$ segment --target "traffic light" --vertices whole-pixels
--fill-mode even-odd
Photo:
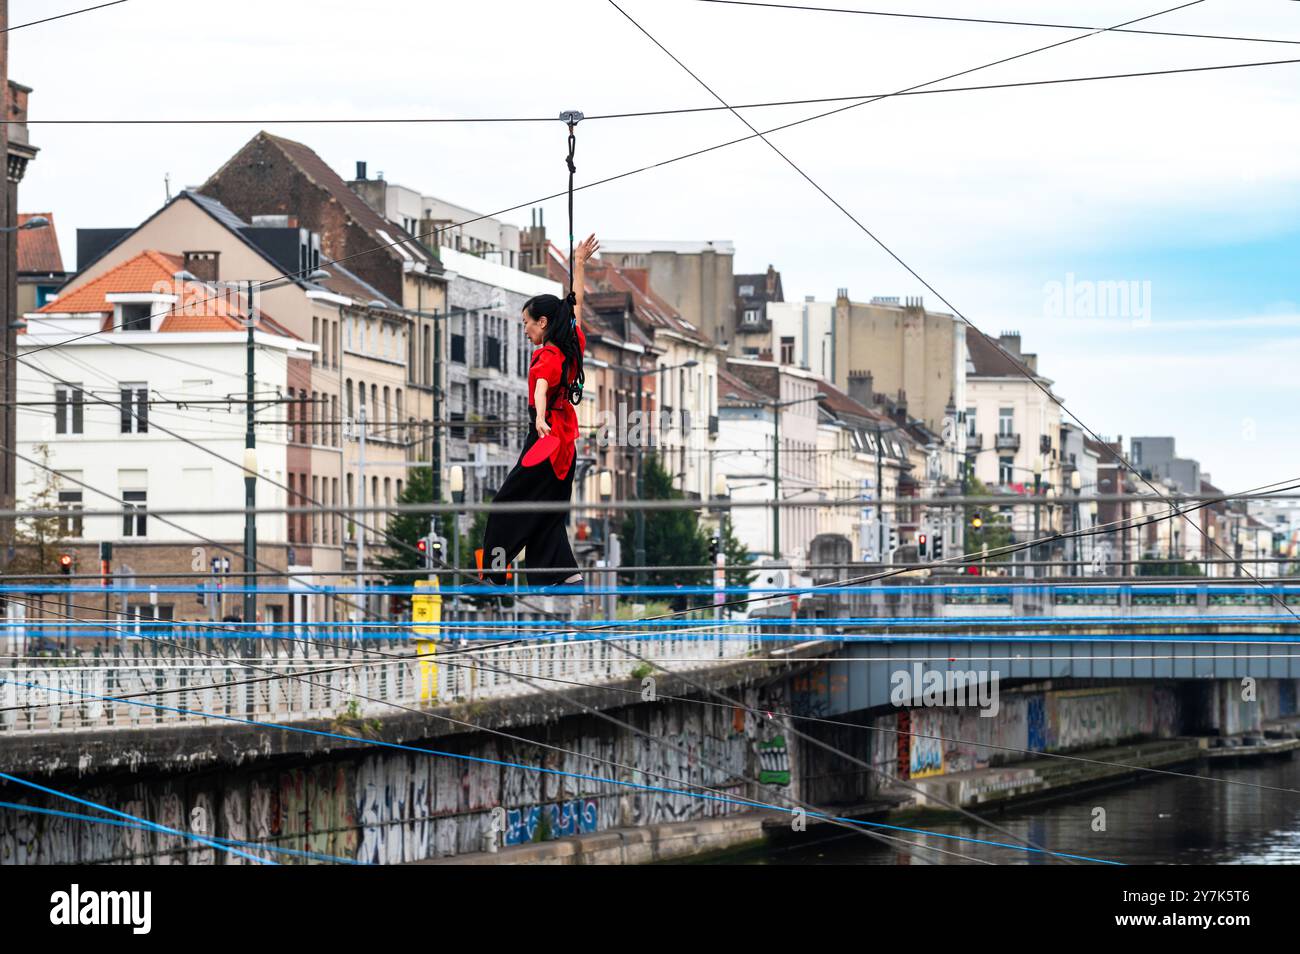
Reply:
[[[936,561],[942,559],[944,554],[944,536],[941,531],[933,540],[933,557]]]
[[[428,568],[431,566],[430,539],[427,537],[422,537],[417,542],[417,549],[421,558],[421,563],[424,568]]]
[[[716,563],[721,551],[721,543],[719,535],[715,534],[710,537],[709,544],[709,557],[711,563]]]
[[[429,539],[429,566],[435,566],[443,562],[443,550],[444,542],[442,537],[438,536],[431,536]]]
[[[922,558],[927,558],[928,541],[928,537],[926,533],[922,533],[917,536],[918,544],[918,556]]]
[[[59,556],[60,570],[63,575],[68,576],[72,574],[74,562],[74,557],[68,553],[64,553]]]

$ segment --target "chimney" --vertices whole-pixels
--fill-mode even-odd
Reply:
[[[900,388],[898,392],[897,402],[894,411],[894,415],[896,423],[905,425],[908,421],[907,398],[905,390]]]
[[[837,307],[842,305],[846,307],[849,303],[849,297],[848,290],[846,287],[837,288],[837,299],[836,303]]]
[[[766,280],[765,284],[766,296],[768,300],[772,300],[776,291],[776,286],[777,274],[770,263],[766,272]]]
[[[872,406],[874,400],[873,393],[873,374],[869,371],[852,371],[849,376],[848,387],[848,393],[851,398],[869,408]]]
[[[215,282],[219,280],[219,261],[220,253],[216,251],[184,251],[183,256],[183,268],[197,279],[206,282]]]
[[[363,181],[367,179],[367,163],[364,161],[356,161],[356,180]]]
[[[998,343],[1002,348],[1015,357],[1021,358],[1021,336],[1019,332],[1001,332],[998,338]]]

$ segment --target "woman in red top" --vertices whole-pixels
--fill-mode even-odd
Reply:
[[[579,318],[583,299],[585,263],[599,248],[594,234],[575,248],[572,290],[564,300],[550,294],[533,297],[521,309],[525,336],[537,347],[532,356],[528,378],[530,425],[519,459],[494,498],[494,502],[567,502],[571,499],[578,427],[575,406],[580,402],[584,383],[583,362],[586,340]],[[583,581],[567,535],[568,513],[557,511],[490,513],[484,536],[481,575],[492,584],[506,584],[505,568],[524,550],[528,567],[545,568],[528,572],[529,585],[580,585]],[[524,461],[535,442],[550,435],[559,440],[549,456],[529,465]]]

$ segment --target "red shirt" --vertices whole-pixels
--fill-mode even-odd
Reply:
[[[568,380],[561,382],[564,358],[560,349],[553,344],[548,343],[537,349],[532,356],[528,378],[528,397],[530,410],[535,408],[535,388],[538,380],[545,380],[547,384],[546,400],[550,410],[546,418],[554,435],[559,439],[559,444],[551,456],[550,463],[557,478],[564,479],[573,463],[578,429],[576,409],[569,399],[567,391]],[[579,323],[577,333],[580,349],[585,353],[586,343],[585,335]]]

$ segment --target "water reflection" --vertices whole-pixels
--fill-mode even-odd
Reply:
[[[1151,775],[1140,783],[1095,791],[993,817],[1000,826],[1053,851],[1136,864],[1300,864],[1300,759],[1293,756],[1234,767],[1205,763],[1185,771],[1216,777],[1214,781]],[[736,860],[761,864],[919,864],[920,859],[847,832],[816,844],[791,843]],[[1055,859],[1003,848],[894,832],[889,833],[995,863],[1060,863]],[[965,822],[944,824],[918,823],[910,827],[1005,842],[1007,837]],[[960,858],[929,852],[918,852],[938,864],[969,863]],[[1105,809],[1105,831],[1093,831],[1094,809]],[[1226,785],[1222,779],[1243,783]]]

